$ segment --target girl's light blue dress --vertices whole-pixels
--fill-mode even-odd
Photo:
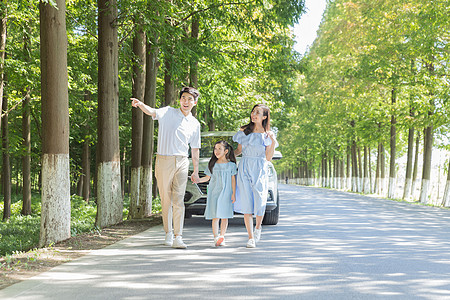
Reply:
[[[237,171],[237,165],[233,162],[229,162],[227,163],[217,163],[214,165],[212,175],[208,167],[204,170],[205,174],[211,177],[208,187],[207,199],[207,203],[204,216],[208,220],[215,218],[219,218],[224,219],[233,218],[233,204],[231,198],[233,192],[232,189],[231,179],[233,175],[236,175]]]
[[[252,214],[258,216],[264,215],[268,194],[268,162],[265,154],[266,146],[272,145],[272,141],[266,133],[251,133],[247,135],[242,131],[238,131],[233,137],[233,141],[242,145],[242,158],[240,162],[237,176],[236,199],[234,206],[234,211],[243,214]]]

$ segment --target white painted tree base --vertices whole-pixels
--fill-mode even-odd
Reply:
[[[67,239],[71,237],[70,230],[71,209],[70,198],[70,173],[69,154],[43,154],[42,159],[42,183],[41,216],[40,238],[39,245],[41,247]]]
[[[101,228],[102,228],[122,222],[123,218],[123,201],[121,191],[120,162],[113,162],[103,162],[98,164],[97,195],[97,216],[96,225]]]
[[[403,199],[408,200],[410,200],[412,197],[412,192],[411,194],[412,188],[412,179],[410,178],[405,181],[404,193],[403,194]]]
[[[370,181],[369,177],[364,177],[363,182],[363,193],[367,194],[370,193]]]
[[[146,167],[141,167],[141,179],[140,190],[139,201],[140,213],[141,217],[146,217],[151,215],[152,211],[152,168]]]
[[[447,181],[446,184],[445,190],[443,198],[443,201],[444,207],[449,207],[450,205],[450,181]]]
[[[428,204],[428,193],[430,182],[430,180],[422,179],[422,182],[420,196],[420,202],[426,204]]]
[[[395,178],[391,177],[389,179],[388,194],[388,198],[392,198],[391,199],[395,198]]]

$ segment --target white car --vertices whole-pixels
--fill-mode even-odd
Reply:
[[[199,176],[201,177],[205,176],[203,170],[205,170],[211,157],[215,143],[221,140],[225,140],[232,145],[235,150],[237,146],[237,142],[232,141],[232,137],[236,132],[220,131],[202,132],[199,167]],[[206,207],[207,191],[208,183],[192,184],[189,177],[185,193],[184,202],[186,211],[185,216],[188,218],[194,215],[203,215]],[[279,215],[279,197],[277,181],[277,174],[273,165],[270,161],[268,165],[269,171],[269,190],[265,215],[263,221],[263,225],[275,225],[278,223]],[[279,151],[275,151],[273,159],[281,159],[282,155]],[[193,170],[192,161],[190,162],[189,176]],[[240,156],[236,158],[239,165]]]

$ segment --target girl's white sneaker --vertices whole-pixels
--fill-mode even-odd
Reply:
[[[255,240],[252,238],[253,239],[249,239],[246,246],[248,248],[255,248],[256,246]]]
[[[215,238],[215,245],[216,247],[221,246],[224,242],[224,236],[219,236]]]

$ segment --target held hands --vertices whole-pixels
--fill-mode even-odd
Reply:
[[[200,183],[200,179],[197,172],[195,172],[191,174],[191,179],[192,183]]]

